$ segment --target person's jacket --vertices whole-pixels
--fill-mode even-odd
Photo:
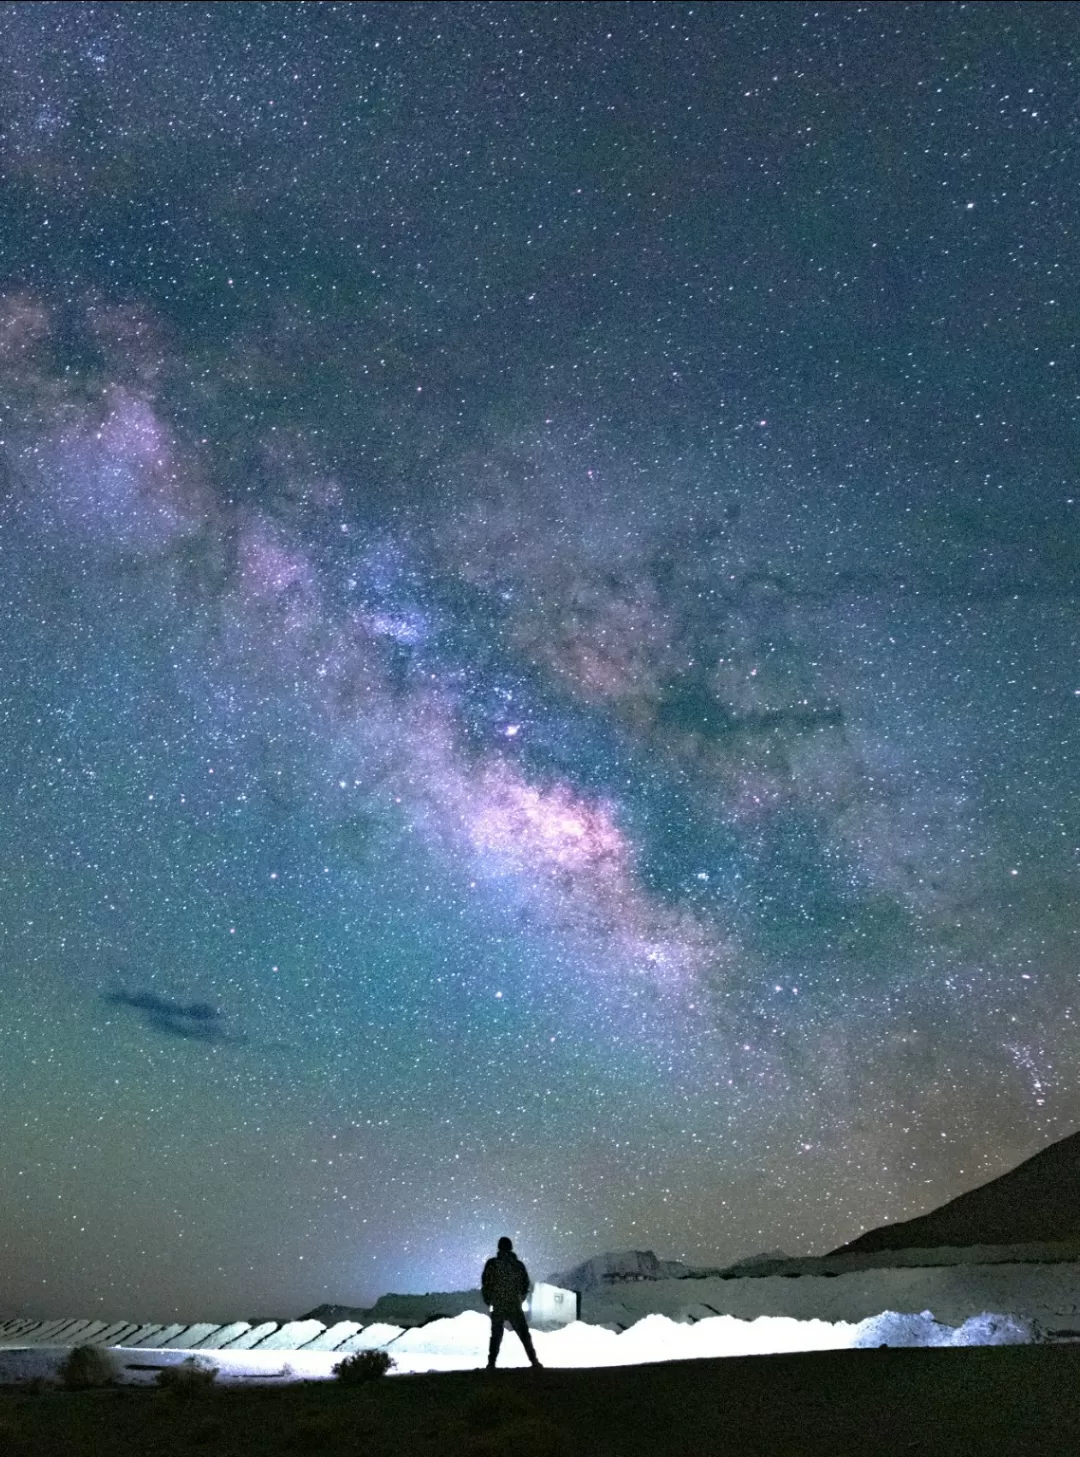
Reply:
[[[496,1308],[519,1307],[530,1291],[530,1281],[525,1264],[512,1252],[500,1253],[486,1261],[483,1271],[481,1287],[484,1303]]]

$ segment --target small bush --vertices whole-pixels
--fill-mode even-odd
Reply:
[[[395,1366],[392,1358],[383,1350],[374,1349],[356,1352],[336,1365],[334,1369],[335,1376],[338,1381],[348,1385],[358,1385],[370,1383],[385,1376]]]
[[[111,1358],[104,1348],[91,1345],[73,1347],[57,1369],[63,1385],[69,1389],[83,1389],[110,1385],[115,1379],[115,1369]]]
[[[190,1357],[177,1365],[164,1368],[157,1373],[157,1383],[159,1387],[178,1396],[187,1397],[196,1396],[210,1389],[217,1377],[217,1369],[210,1364],[200,1361],[195,1357]]]

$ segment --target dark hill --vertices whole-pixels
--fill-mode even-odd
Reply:
[[[1016,1245],[1080,1240],[1080,1131],[1049,1146],[1010,1171],[922,1216],[871,1230],[832,1253],[873,1253],[884,1250],[976,1245]]]

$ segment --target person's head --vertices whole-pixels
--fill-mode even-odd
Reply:
[[[507,1253],[511,1252],[513,1248],[512,1241],[508,1236],[499,1237],[497,1249],[499,1253]]]

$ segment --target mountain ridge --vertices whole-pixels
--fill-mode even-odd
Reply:
[[[891,1250],[967,1246],[1062,1244],[1080,1240],[1080,1131],[1052,1143],[1002,1175],[956,1197],[926,1214],[874,1228],[832,1251],[829,1255],[868,1254]]]

